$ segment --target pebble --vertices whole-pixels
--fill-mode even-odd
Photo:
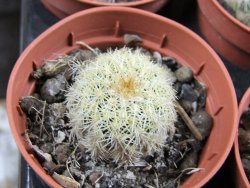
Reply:
[[[54,103],[50,105],[49,104],[50,114],[58,118],[64,118],[66,110],[65,104],[63,103]]]
[[[66,108],[64,104],[62,103],[54,103],[49,105],[45,112],[44,123],[47,126],[45,127],[52,128],[50,127],[57,128],[63,128],[65,126],[64,117],[65,116]]]
[[[162,58],[160,53],[156,51],[154,52],[153,53],[153,59],[154,59],[156,64],[162,65]]]
[[[180,82],[176,82],[173,86],[174,90],[178,93],[176,94],[179,95],[181,91],[181,83]]]
[[[146,177],[142,176],[141,179],[141,184],[145,184],[147,182]]]
[[[55,167],[56,169],[56,164],[52,161],[46,161],[41,165],[51,174],[53,174]]]
[[[178,81],[182,82],[183,83],[190,82],[193,78],[193,73],[191,69],[187,67],[181,66],[183,67],[181,67],[175,71],[175,75]]]
[[[190,152],[192,153],[188,153],[184,158],[181,164],[180,165],[180,169],[185,170],[183,169],[191,168],[195,168],[197,167],[198,159],[198,154],[195,152]]]
[[[40,149],[44,152],[48,153],[52,153],[53,151],[53,144],[48,142],[48,144],[46,141],[45,143],[41,145]]]
[[[89,179],[92,185],[95,185],[97,180],[98,180],[98,177],[99,179],[101,175],[100,172],[97,172],[95,171],[91,173],[89,177]]]
[[[205,139],[208,135],[209,137],[209,135],[211,131],[213,121],[211,116],[205,111],[204,110],[201,110],[197,111],[197,112],[193,114],[191,118],[194,124],[199,130],[201,134],[203,139]]]
[[[142,47],[141,52],[148,56],[152,56],[151,50],[150,52],[148,49],[143,48]]]
[[[66,166],[63,164],[58,164],[60,165],[56,165],[56,166],[53,170],[53,172],[57,172],[56,173],[64,175],[66,173],[64,173],[66,169]],[[69,177],[70,177],[70,176],[69,175]]]
[[[154,161],[154,157],[150,155],[148,155],[145,157],[145,161],[149,163],[153,162]]]
[[[58,74],[67,71],[65,70],[69,68],[68,64],[69,65],[70,64],[70,59],[66,55],[58,58],[58,59],[46,62],[41,69],[42,69],[43,75],[48,77],[52,77]]]
[[[61,143],[65,140],[66,136],[67,135],[63,132],[59,130],[57,133],[57,136],[55,136],[55,141],[57,144]]]
[[[194,82],[195,91],[198,93],[199,98],[198,100],[198,104],[199,108],[205,108],[206,102],[206,98],[207,96],[206,91],[207,93],[207,88],[205,84],[201,83],[196,80]]]
[[[49,103],[61,102],[64,98],[63,92],[66,88],[66,82],[67,84],[65,77],[62,75],[60,74],[52,78],[46,80],[42,87],[40,91],[42,99],[46,100]]]
[[[85,176],[79,168],[76,168],[71,166],[70,169],[71,174],[76,177],[78,178],[76,179],[79,179],[81,184],[83,184],[85,181],[86,177]]]
[[[60,145],[56,146],[55,150],[56,158],[60,164],[65,164],[72,151],[71,150],[69,147],[69,144],[58,144]]]
[[[60,73],[63,73],[67,71],[70,67],[69,65],[73,62],[71,58],[68,57],[70,56],[64,55],[62,56],[61,56],[55,60],[50,60],[45,63],[42,67],[36,70],[31,73],[31,77],[33,77],[35,79],[39,79],[43,77],[44,76],[48,77],[52,77]]]
[[[36,70],[32,72],[31,72],[30,76],[32,77],[30,78],[36,79],[40,79],[43,75],[43,73],[42,69],[38,69]]]
[[[86,162],[85,165],[86,167],[90,167],[94,166],[94,162],[90,160],[91,161]]]
[[[175,71],[176,71],[178,67],[178,63],[177,63],[176,59],[175,59],[171,57],[165,57],[167,56],[163,57],[162,58],[162,64],[165,65],[174,72]]]
[[[109,187],[107,182],[105,181],[101,182],[101,183],[100,187],[103,188],[108,188]]]
[[[37,93],[32,93],[31,96],[36,97],[34,98],[40,99],[40,95]]]
[[[125,45],[131,46],[136,45],[137,45],[137,44],[142,42],[142,38],[140,36],[133,34],[125,34],[124,37],[124,41]]]
[[[136,180],[136,177],[132,171],[127,170],[126,179],[135,180]]]
[[[180,100],[180,104],[187,113],[190,113],[192,111],[193,107],[192,105],[193,103],[187,100]]]
[[[192,104],[192,111],[195,112],[197,111],[198,107],[198,102],[196,101],[195,100]]]
[[[193,151],[198,152],[202,149],[203,146],[201,141],[194,139],[192,139],[192,140],[188,142],[193,150]]]
[[[176,180],[169,180],[165,186],[162,188],[176,188],[177,187],[176,182]]]
[[[30,146],[32,149],[37,155],[39,160],[44,161],[52,161],[52,158],[51,154],[44,152],[36,145],[30,145]]]
[[[44,107],[44,105],[46,105],[44,101],[40,100],[33,96],[25,96],[21,98],[20,102],[20,106],[23,111],[27,114],[31,116],[33,116],[37,115],[38,112],[41,112]]]
[[[192,86],[188,84],[184,84],[181,86],[181,90],[180,97],[181,99],[186,100],[192,102],[197,101],[198,99],[198,95],[192,87]]]
[[[71,177],[71,175],[68,170],[69,169],[67,169],[63,171],[62,175],[63,175],[67,177]]]
[[[73,51],[68,55],[73,58],[73,60],[77,61],[81,61],[82,62],[86,60],[90,60],[96,57],[96,56],[92,51],[84,49],[77,49]]]

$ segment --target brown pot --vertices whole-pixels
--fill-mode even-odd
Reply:
[[[198,80],[206,84],[208,89],[206,110],[212,115],[214,122],[211,133],[200,156],[199,167],[205,170],[195,173],[185,181],[182,187],[201,187],[217,172],[225,160],[232,146],[237,128],[237,104],[235,92],[231,79],[226,69],[221,61],[214,51],[198,36],[188,29],[173,21],[157,15],[144,11],[136,9],[121,7],[102,7],[82,11],[62,20],[47,30],[31,43],[19,58],[12,72],[9,82],[7,94],[7,106],[10,125],[17,144],[23,156],[28,163],[43,180],[52,187],[57,187],[59,186],[44,170],[35,158],[24,139],[23,134],[26,127],[25,116],[20,109],[19,102],[20,97],[31,94],[34,89],[35,83],[28,78],[34,66],[39,67],[44,63],[44,59],[48,59],[55,58],[56,54],[63,54],[79,47],[74,43],[79,40],[82,40],[93,47],[106,48],[112,46],[123,46],[123,35],[126,33],[134,33],[140,35],[143,39],[142,46],[153,51],[157,51],[164,55],[168,55],[174,57],[185,66],[190,67]]]
[[[228,60],[232,63],[242,68],[246,69],[250,69],[250,28],[239,21],[235,18],[219,4],[217,0],[198,0],[199,10],[198,14],[198,18],[200,29],[203,34],[211,45],[215,49]]]
[[[140,0],[135,2],[121,3],[112,3],[98,2],[94,0],[52,0],[54,1],[48,0],[41,0],[45,7],[58,17],[63,18],[76,12],[87,9],[95,7],[108,6],[117,6],[132,7],[141,9],[153,12],[156,12],[162,8],[168,1],[169,0]]]
[[[234,146],[234,152],[235,168],[234,166],[235,172],[234,170],[235,175],[235,179],[236,187],[239,188],[249,188],[250,186],[250,184],[244,170],[241,159],[239,149],[238,139],[238,135],[237,134],[235,139]],[[247,110],[250,104],[250,86],[248,89],[241,100],[239,107],[239,119],[238,123],[239,123],[241,116],[243,113],[243,112]]]

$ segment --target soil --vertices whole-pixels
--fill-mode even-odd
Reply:
[[[238,134],[239,148],[242,161],[243,166],[246,174],[249,181],[250,183],[250,106],[249,104],[248,110],[243,113],[240,120],[240,126]]]
[[[163,58],[160,53],[156,52],[151,53],[153,60],[169,68],[174,74],[176,78],[174,87],[177,92],[178,102],[183,110],[180,114],[176,123],[176,132],[172,140],[166,140],[166,144],[159,153],[156,153],[152,156],[142,156],[141,159],[129,165],[119,165],[110,161],[95,161],[87,150],[76,142],[74,143],[69,141],[70,133],[69,119],[65,115],[66,110],[65,103],[65,91],[69,85],[75,82],[73,78],[75,73],[70,71],[70,64],[74,59],[84,60],[93,58],[97,53],[102,53],[98,48],[94,51],[83,49],[77,49],[66,55],[58,57],[56,60],[45,62],[45,65],[31,73],[31,78],[35,80],[36,84],[35,92],[30,96],[24,96],[20,101],[20,106],[27,116],[27,130],[25,136],[28,143],[34,152],[44,169],[60,184],[65,187],[84,187],[89,188],[93,187],[98,188],[135,187],[140,188],[172,188],[177,187],[191,174],[203,170],[197,168],[200,154],[212,127],[212,117],[205,111],[206,99],[206,86],[195,79],[191,69],[182,66],[175,58],[164,56]],[[137,47],[142,39],[138,36],[132,35],[126,35],[124,43],[128,46]],[[189,118],[192,123],[191,128],[187,126],[187,120],[182,117],[183,114]],[[145,54],[150,52],[145,49]],[[200,135],[197,139],[197,131]]]

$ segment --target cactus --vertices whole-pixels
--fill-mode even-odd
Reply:
[[[249,26],[250,26],[250,0],[224,0],[227,5],[233,10],[236,18],[243,23]]]
[[[146,53],[141,49],[132,49],[125,47],[120,49],[110,50],[105,53],[101,53],[94,59],[78,63],[73,68],[75,73],[74,82],[70,87],[66,95],[66,104],[68,111],[68,116],[72,127],[71,136],[72,141],[82,145],[91,153],[93,158],[99,160],[111,160],[118,163],[121,162],[129,163],[145,155],[152,155],[163,147],[167,138],[170,140],[176,130],[174,124],[177,119],[175,107],[176,93],[172,86],[174,78],[171,71],[164,66],[157,64],[153,61],[152,56]]]

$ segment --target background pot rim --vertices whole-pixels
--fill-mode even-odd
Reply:
[[[105,6],[110,7],[116,7],[120,6],[125,7],[133,7],[145,10],[152,12],[156,12],[163,8],[165,4],[167,4],[169,0],[142,0],[134,2],[120,3],[110,3],[100,2],[92,0],[52,0],[54,1],[46,0],[41,0],[41,2],[48,10],[61,19],[67,17],[67,16],[82,10],[84,10],[95,7],[101,7]]]
[[[158,0],[141,0],[133,2],[128,2],[116,3],[100,2],[92,0],[76,0],[79,2],[84,3],[95,6],[122,6],[127,7],[132,6],[130,7],[143,5],[145,4],[155,2]]]
[[[238,139],[238,134],[236,134],[236,137],[234,143],[234,154],[236,162],[237,169],[239,173],[242,178],[243,182],[246,187],[249,186],[250,186],[250,183],[246,175],[242,162],[240,155]],[[246,91],[241,100],[239,106],[239,117],[238,124],[239,126],[241,116],[243,113],[243,112],[247,110],[249,105],[250,105],[250,86]]]
[[[199,5],[198,14],[198,19],[199,27],[201,32],[209,43],[224,57],[230,61],[230,63],[234,64],[244,69],[249,69],[250,67],[249,61],[250,55],[250,26],[249,28],[235,18],[216,0],[206,1],[208,0],[198,0],[198,7]]]

